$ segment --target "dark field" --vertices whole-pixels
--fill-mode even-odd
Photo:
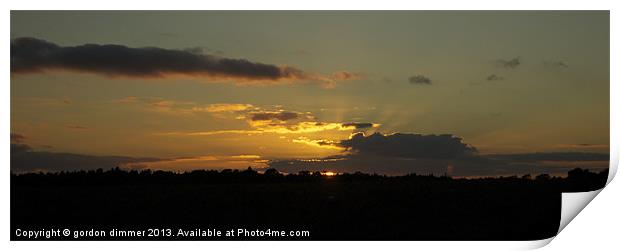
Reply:
[[[607,178],[607,172],[595,173],[579,169],[571,171],[566,179],[541,175],[534,177],[513,177],[478,179],[452,179],[448,177],[416,176],[389,177],[356,173],[328,177],[319,174],[305,173],[284,176],[272,171],[261,174],[254,171],[197,171],[181,174],[167,172],[135,171],[116,170],[46,174],[11,175],[11,216],[12,240],[24,239],[15,236],[15,229],[65,228],[78,229],[171,228],[174,235],[179,227],[190,231],[196,228],[225,230],[241,228],[267,230],[307,230],[311,235],[299,237],[220,237],[224,240],[254,239],[267,240],[279,239],[290,240],[529,240],[549,238],[556,234],[559,226],[561,203],[561,192],[594,190],[603,187]],[[162,236],[148,240],[179,239],[218,239],[211,237],[178,238],[174,236]],[[141,238],[125,238],[132,241]]]

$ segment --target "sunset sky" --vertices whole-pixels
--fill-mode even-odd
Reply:
[[[469,155],[469,147],[475,147],[479,156],[513,156],[538,152],[609,153],[609,11],[513,12],[509,11],[467,12],[402,11],[396,12],[243,12],[205,11],[183,12],[111,12],[11,11],[11,143],[28,146],[27,152],[63,156],[99,156],[101,163],[119,164],[129,168],[154,168],[175,170],[236,168],[273,166],[281,170],[298,171],[282,163],[326,163],[310,168],[352,172],[354,166],[366,171],[391,173],[384,165],[391,165],[402,172],[416,171],[415,166],[442,167],[438,173],[453,172],[457,176],[523,172],[575,165],[573,161],[583,161],[578,166],[607,167],[603,156],[582,154],[583,158],[556,156],[531,163],[495,162],[453,160]],[[38,170],[47,168],[35,161],[11,170]],[[465,147],[439,156],[434,148]],[[371,135],[376,132],[381,151],[372,145]],[[110,160],[103,156],[123,156],[128,158]],[[471,167],[490,166],[469,172]],[[415,147],[399,150],[402,144]],[[453,137],[424,136],[449,134]],[[79,164],[86,168],[93,164]]]

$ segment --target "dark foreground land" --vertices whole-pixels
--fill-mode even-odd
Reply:
[[[315,173],[303,173],[284,176],[272,170],[262,174],[252,171],[198,171],[180,174],[158,171],[126,171],[114,169],[109,171],[71,172],[67,173],[11,175],[11,240],[22,240],[28,238],[16,235],[16,230],[64,229],[79,230],[101,229],[107,232],[107,237],[80,237],[80,239],[157,240],[243,240],[248,239],[271,240],[277,239],[288,240],[531,240],[553,237],[558,231],[561,206],[561,192],[594,190],[604,187],[608,172],[595,173],[579,169],[572,170],[566,178],[551,177],[547,175],[477,179],[459,179],[414,175],[390,177],[357,173],[326,176]],[[230,229],[264,230],[309,231],[309,236],[254,236],[250,233],[236,237],[178,236],[178,229],[191,230],[220,229],[223,234]],[[152,234],[157,233],[147,228],[161,229],[154,237],[109,237],[109,230],[146,230]],[[72,235],[50,239],[74,239]]]

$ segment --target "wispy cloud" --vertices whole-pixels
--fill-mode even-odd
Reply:
[[[66,124],[65,127],[69,129],[78,130],[85,130],[89,128],[87,127],[75,124]]]
[[[24,135],[16,133],[10,133],[10,141],[12,144],[16,144],[23,143],[25,141],[26,137]]]
[[[192,132],[182,131],[164,132],[154,133],[157,135],[164,135],[162,136],[170,135],[175,136],[173,135],[184,136],[207,136],[223,134],[247,134],[245,135],[254,134],[260,134],[265,133],[264,131],[256,130],[215,130],[211,131],[196,131]]]
[[[583,143],[581,144],[563,144],[557,145],[557,147],[562,148],[607,148],[610,146],[607,144],[593,144]]]
[[[244,120],[251,129],[218,130],[208,131],[172,132],[167,132],[157,133],[160,135],[176,135],[199,136],[204,136],[224,134],[260,134],[264,133],[287,134],[292,134],[313,133],[325,131],[365,131],[370,129],[379,127],[381,124],[365,122],[330,122],[318,120],[316,116],[309,112],[305,112],[289,111],[280,109],[276,110],[270,110],[248,104],[228,104],[224,105],[220,104],[213,107],[217,115],[224,111],[231,111],[235,119]]]
[[[251,121],[270,121],[274,120],[285,121],[296,119],[299,117],[299,114],[295,112],[281,111],[273,112],[263,111],[265,112],[260,112],[252,113],[250,117]]]
[[[298,137],[297,139],[293,139],[292,142],[296,143],[300,143],[316,147],[332,149],[343,150],[345,148],[338,146],[336,141],[321,139],[310,139],[306,137]]]
[[[569,66],[565,63],[566,62],[556,60],[545,60],[544,62],[543,60],[543,65],[555,67],[557,67],[564,68]]]
[[[496,60],[496,63],[500,66],[504,68],[510,69],[514,69],[521,65],[521,58],[519,57],[515,57],[517,58],[507,59],[509,60],[504,59],[500,59]]]
[[[123,104],[136,103],[140,101],[140,99],[138,97],[134,96],[129,96],[125,97],[111,101],[114,103],[119,103]]]
[[[249,104],[229,103],[220,103],[216,104],[211,104],[204,106],[196,106],[192,107],[192,110],[194,111],[203,112],[201,111],[213,113],[228,112],[237,112],[249,110],[253,108],[253,105]]]
[[[343,123],[328,122],[303,121],[290,124],[272,124],[262,125],[258,127],[258,129],[265,132],[269,132],[283,134],[313,133],[332,130],[341,131],[352,131],[358,129],[352,126],[344,126]]]
[[[58,108],[63,107],[67,107],[74,103],[73,102],[71,98],[65,97],[61,98],[57,98],[29,97],[11,97],[11,102],[19,103],[29,105],[45,107],[54,107]]]
[[[492,74],[488,76],[487,75],[486,80],[491,82],[494,81],[499,81],[504,80],[504,78],[495,74]]]
[[[151,112],[165,113],[173,115],[184,115],[191,114],[195,112],[201,112],[201,109],[194,109],[196,104],[193,102],[189,102],[166,99],[154,97],[146,97],[128,96],[122,98],[116,99],[111,101],[111,103],[116,104],[128,105],[137,107],[140,109]]]

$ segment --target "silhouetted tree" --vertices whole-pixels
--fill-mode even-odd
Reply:
[[[540,174],[535,177],[535,180],[540,181],[546,181],[550,180],[551,176],[548,174]]]
[[[265,169],[264,175],[270,177],[274,177],[282,175],[274,168],[270,168],[266,170]]]

